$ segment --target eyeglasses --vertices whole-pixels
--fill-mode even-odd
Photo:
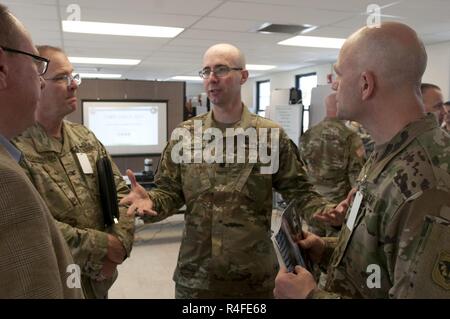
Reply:
[[[219,66],[213,69],[207,68],[202,69],[204,70],[199,71],[199,76],[204,79],[208,79],[210,77],[211,73],[214,73],[216,77],[223,77],[233,70],[243,70],[243,68],[233,68],[223,65],[225,66]]]
[[[68,75],[66,74],[64,75],[62,75],[51,78],[45,78],[43,79],[57,82],[63,82],[65,81],[68,87],[72,84],[72,80],[73,81],[78,85],[82,84],[81,83],[81,78],[79,74]]]
[[[41,76],[45,74],[48,68],[49,60],[40,56],[35,55],[30,53],[19,50],[14,49],[2,46],[0,46],[3,50],[8,52],[22,54],[32,57],[35,64],[36,64],[38,73]]]

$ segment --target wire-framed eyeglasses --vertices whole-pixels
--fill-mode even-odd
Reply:
[[[207,67],[200,71],[199,72],[199,76],[203,79],[208,79],[211,75],[211,73],[214,73],[216,77],[222,77],[226,76],[230,72],[234,70],[238,71],[243,70],[243,68],[231,67],[229,67],[225,65],[221,66],[218,66],[213,69]]]
[[[51,78],[43,78],[46,80],[58,82],[64,82],[69,86],[73,83],[71,82],[75,82],[75,84],[80,85],[81,83],[81,76],[78,74],[70,74],[72,75],[64,74],[66,75],[62,75]]]

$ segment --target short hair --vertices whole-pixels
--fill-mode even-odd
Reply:
[[[45,55],[45,53],[50,52],[59,52],[65,54],[65,53],[61,48],[53,46],[47,45],[37,45],[36,47],[40,55]]]
[[[427,89],[435,89],[440,91],[441,89],[437,85],[429,83],[422,83],[420,88],[421,90],[422,95]]]
[[[20,36],[20,31],[14,18],[14,17],[6,6],[0,4],[0,45],[4,46],[13,47],[17,46],[19,42]]]

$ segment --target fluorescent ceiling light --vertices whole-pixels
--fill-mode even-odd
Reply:
[[[198,76],[175,76],[170,79],[176,80],[185,81],[202,81],[202,79]]]
[[[69,57],[69,61],[72,63],[83,64],[95,64],[116,65],[136,65],[140,63],[140,60],[134,59],[120,59],[102,58],[80,57]]]
[[[256,71],[263,71],[273,69],[277,66],[271,65],[262,65],[250,64],[246,64],[246,68],[247,70]]]
[[[300,32],[301,34],[305,34],[312,31],[317,29],[319,27],[317,26],[310,25],[308,28]]]
[[[123,75],[119,74],[115,74],[89,73],[80,73],[80,77],[83,79],[88,78],[93,78],[108,79],[119,78]]]
[[[63,32],[98,34],[112,35],[129,36],[151,37],[166,38],[172,38],[176,36],[184,30],[183,28],[142,25],[109,23],[82,21],[74,21],[64,20],[62,23]]]
[[[345,41],[345,39],[339,38],[316,37],[310,36],[296,36],[291,38],[278,42],[279,45],[298,46],[306,47],[329,48],[333,48],[340,49]]]

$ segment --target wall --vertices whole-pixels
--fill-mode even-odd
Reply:
[[[445,101],[450,100],[450,42],[446,42],[438,44],[426,46],[427,53],[428,57],[428,61],[427,68],[423,77],[423,82],[427,82],[432,83],[437,85],[441,88]]]
[[[204,92],[203,84],[201,82],[197,83],[190,82],[186,82],[186,95],[187,97],[192,96],[197,96],[202,93]]]
[[[185,93],[185,82],[147,81],[125,80],[99,80],[85,79],[79,88],[77,93],[78,101],[78,106],[76,111],[68,116],[67,119],[73,122],[82,123],[82,112],[81,101],[84,99],[118,99],[120,100],[127,99],[168,100],[168,139],[173,130],[183,119],[183,109]],[[141,172],[143,169],[144,158],[153,158],[154,170],[159,162],[160,156],[151,155],[144,155],[140,156],[113,156],[114,160],[123,174],[128,167],[137,172]]]
[[[249,79],[246,84],[242,87],[242,98],[244,103],[254,112],[256,108],[256,81],[270,80],[271,90],[278,89],[287,89],[295,86],[295,76],[301,74],[305,74],[309,73],[316,72],[318,77],[318,85],[327,84],[327,74],[332,73],[333,67],[332,63],[320,65],[297,69],[292,71],[284,72],[273,73],[266,76],[258,77]]]
[[[295,75],[316,72],[318,76],[318,85],[327,84],[327,74],[333,73],[333,63],[302,68],[291,71],[274,73],[259,77],[249,79],[246,84],[242,87],[242,98],[245,104],[255,113],[256,107],[256,81],[271,80],[271,90],[282,88],[289,88],[295,86]],[[426,46],[428,57],[428,61],[427,68],[423,77],[423,82],[428,82],[433,83],[441,87],[444,96],[444,100],[450,100],[450,42],[445,42]]]

